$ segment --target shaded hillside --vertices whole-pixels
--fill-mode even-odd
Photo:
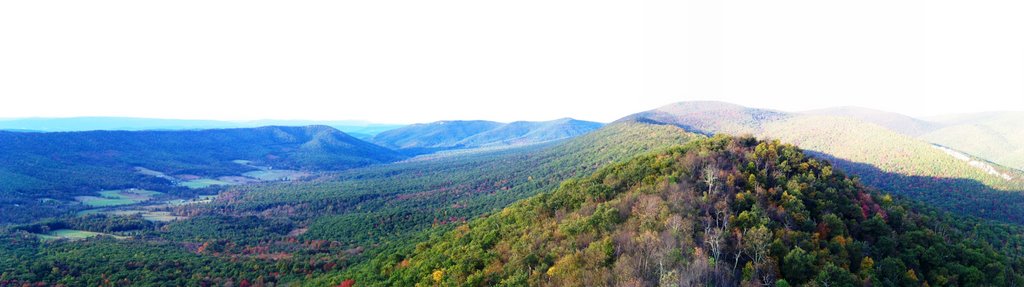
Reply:
[[[209,177],[237,175],[255,168],[233,162],[235,160],[247,160],[253,164],[278,168],[314,170],[337,170],[399,160],[405,157],[391,150],[358,140],[327,126],[305,127],[264,127],[260,128],[187,131],[113,131],[34,133],[0,132],[0,174],[4,175],[0,187],[5,214],[20,214],[7,208],[24,207],[26,212],[33,212],[43,198],[67,200],[76,195],[87,195],[103,189],[144,188],[163,190],[174,186],[167,179],[141,174],[137,171],[138,167],[160,172],[170,176],[183,175]],[[52,203],[46,203],[44,210]]]
[[[343,274],[322,278],[313,285],[334,285],[349,279],[360,286],[862,286],[1014,286],[1024,283],[1020,227],[991,224],[938,212],[874,192],[832,168],[827,162],[805,156],[797,147],[747,138],[717,137],[601,169],[590,177],[566,181],[556,190],[523,201],[417,245],[415,249],[384,254]]]
[[[600,128],[603,124],[566,118],[556,120],[540,122],[533,122],[521,121],[509,123],[501,123],[485,121],[445,121],[423,124],[415,124],[381,133],[371,138],[372,142],[391,148],[400,150],[407,154],[422,154],[445,150],[530,144],[563,139],[574,137]]]
[[[923,139],[982,157],[997,163],[1019,169],[1024,169],[1024,112],[993,112],[991,113],[983,113],[942,117],[931,119],[944,125],[942,128],[923,135]]]
[[[762,137],[778,139],[852,163],[868,164],[876,169],[857,168],[849,170],[874,186],[927,201],[952,210],[964,210],[976,215],[1001,220],[1020,217],[1014,215],[1024,213],[1024,206],[1006,205],[1000,199],[1023,196],[1006,192],[1024,191],[1024,173],[963,155],[953,150],[946,150],[933,146],[927,142],[892,130],[879,125],[848,117],[807,114],[786,114],[719,103],[693,102],[673,105],[655,110],[656,120],[651,120],[652,111],[627,117],[621,121],[637,121],[658,122],[691,129],[700,128],[692,131],[708,134],[725,133],[737,130]],[[906,185],[906,181],[886,181],[882,172],[894,173],[932,181],[927,186],[944,186],[938,190],[923,190],[920,185]],[[976,200],[966,200],[980,206],[964,205],[964,196],[980,197]],[[964,184],[953,186],[938,183],[958,182]],[[968,184],[973,181],[982,184]],[[774,116],[754,116],[768,114]]]

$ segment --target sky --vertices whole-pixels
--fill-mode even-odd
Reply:
[[[107,116],[235,120],[271,119],[360,120],[387,123],[408,123],[455,119],[544,120],[566,117],[605,122],[681,100],[720,100],[753,107],[795,111],[836,106],[860,106],[920,116],[994,110],[1024,110],[1024,16],[1023,1],[597,1],[478,1],[263,1],[259,0],[105,1],[58,0],[54,1],[0,1],[0,118],[33,117]]]

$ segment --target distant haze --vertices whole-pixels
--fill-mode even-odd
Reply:
[[[57,1],[0,1],[0,118],[98,116],[228,120],[285,119],[330,120],[356,119],[389,123],[412,123],[451,119],[514,120],[548,120],[565,117],[604,122],[677,101],[718,100],[749,106],[795,111],[837,106],[860,106],[919,116],[992,110],[1024,110],[1024,9],[1024,1],[744,1],[725,3],[714,1],[446,1],[148,1]]]

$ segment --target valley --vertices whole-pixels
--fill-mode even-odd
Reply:
[[[1024,1],[253,1],[56,1],[0,1],[0,287],[983,287],[1024,287],[1024,26]]]
[[[828,282],[843,286],[946,286],[1012,286],[1024,281],[1024,226],[1024,172],[976,154],[924,139],[943,127],[932,122],[848,108],[792,114],[715,102],[684,102],[600,124],[566,119],[544,122],[447,121],[406,126],[358,139],[329,127],[265,127],[227,130],[40,133],[0,132],[0,172],[4,197],[0,205],[0,285],[30,283],[74,285],[165,285],[334,286],[354,283],[358,286],[539,286],[654,285],[783,286]]]

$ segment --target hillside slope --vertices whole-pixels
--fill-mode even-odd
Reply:
[[[823,116],[803,116],[767,125],[762,135],[795,144],[833,160],[837,166],[859,177],[867,184],[911,197],[948,210],[1011,222],[1024,222],[1024,193],[1024,174],[995,164],[957,156],[955,151],[942,149],[920,140],[874,125],[847,118]]]
[[[900,133],[944,146],[983,158],[998,164],[1017,169],[1024,169],[1024,128],[1021,124],[1024,120],[1024,112],[992,112],[939,116],[920,119],[894,113],[856,107],[840,107],[808,111],[800,114],[847,117],[878,125]]]
[[[919,119],[896,113],[858,107],[847,106],[814,110],[802,112],[803,114],[833,116],[854,118],[861,121],[875,124],[906,135],[917,137],[942,127],[942,124]]]
[[[1024,123],[1024,112],[994,112],[933,118],[932,120],[944,125],[942,128],[922,135],[923,139],[985,158],[997,163],[1015,168],[1024,170]]]
[[[382,132],[371,138],[370,141],[379,145],[393,149],[432,148],[439,148],[456,147],[459,141],[469,137],[501,126],[501,123],[489,121],[441,121],[429,123],[408,125],[400,128]]]
[[[541,122],[533,122],[521,121],[509,123],[495,128],[469,137],[458,142],[457,145],[469,147],[482,147],[500,145],[513,145],[535,143],[574,137],[600,128],[603,124],[566,118],[551,121]]]
[[[989,162],[960,157],[956,151],[940,149],[924,141],[869,122],[850,117],[809,114],[789,114],[714,102],[688,102],[672,105],[627,117],[620,121],[652,122],[673,125],[704,134],[727,133],[750,134],[765,138],[778,139],[795,144],[834,160],[837,165],[862,178],[870,185],[913,197],[947,209],[1010,222],[1024,222],[1024,195],[1017,191],[1024,191],[1024,173]]]
[[[422,124],[415,124],[393,130],[382,132],[369,140],[383,146],[399,150],[411,155],[422,154],[445,150],[530,144],[570,138],[598,129],[603,124],[565,118],[551,121],[535,122],[521,121],[509,123],[502,123],[486,121],[445,121]]]
[[[379,255],[369,264],[355,267],[347,273],[322,278],[310,285],[338,284],[345,280],[366,286],[800,286],[1004,286],[1014,286],[1023,282],[1019,227],[994,225],[934,212],[871,191],[824,162],[807,156],[793,146],[744,138],[718,137],[663,152],[639,157],[628,162],[607,167],[584,179],[566,181],[557,190],[530,198],[484,218],[478,219],[416,246],[415,250]]]
[[[749,108],[729,103],[712,101],[692,101],[670,104],[653,110],[642,112],[625,117],[618,121],[637,122],[655,124],[667,124],[679,126],[689,131],[707,134],[723,133],[737,135],[757,133],[766,123],[789,118],[789,114],[777,111]]]

